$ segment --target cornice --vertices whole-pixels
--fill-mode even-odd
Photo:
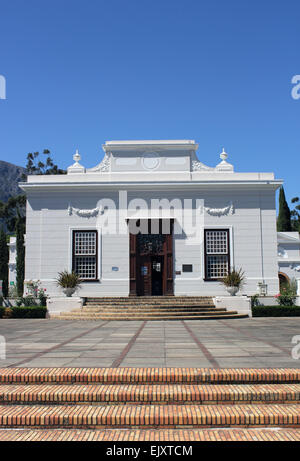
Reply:
[[[58,190],[56,191],[72,189],[75,190],[81,189],[92,190],[114,190],[114,191],[122,189],[135,190],[158,190],[162,189],[171,190],[175,190],[179,193],[179,188],[183,190],[213,189],[213,190],[236,189],[240,190],[251,189],[270,189],[275,191],[277,189],[284,183],[280,180],[268,180],[220,181],[215,180],[204,181],[173,181],[149,182],[145,181],[139,182],[128,181],[116,182],[87,182],[49,183],[20,183],[19,187],[26,192],[46,190]]]

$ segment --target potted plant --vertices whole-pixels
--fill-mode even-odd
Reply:
[[[245,280],[245,276],[244,273],[241,268],[237,270],[233,267],[228,273],[227,276],[222,279],[221,278],[221,283],[225,286],[227,291],[231,296],[235,296],[236,294],[241,288],[244,284]]]
[[[58,274],[58,276],[56,280],[57,281],[57,285],[62,288],[62,290],[66,295],[67,297],[71,297],[76,290],[79,286],[81,282],[81,281],[78,275],[74,272],[69,272],[65,270]]]

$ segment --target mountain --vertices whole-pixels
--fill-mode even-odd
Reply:
[[[25,168],[15,165],[5,161],[0,161],[0,201],[6,202],[9,197],[18,194],[22,192],[18,186],[18,182],[21,181],[21,175],[26,172]]]

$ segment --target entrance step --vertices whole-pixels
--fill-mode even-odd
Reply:
[[[0,373],[0,441],[11,440],[112,440],[149,441],[231,440],[300,440],[300,369],[220,369],[198,368],[1,368]]]
[[[220,369],[188,367],[184,368],[174,367],[175,368],[144,367],[128,368],[124,367],[116,368],[90,368],[70,367],[42,368],[21,368],[0,368],[0,385],[5,384],[43,384],[47,383],[54,384],[68,384],[72,385],[77,384],[131,384],[196,384],[300,384],[300,369],[292,368],[228,368]]]
[[[204,429],[162,429],[150,430],[130,429],[116,430],[112,429],[98,430],[74,429],[45,429],[31,430],[26,429],[18,430],[14,429],[8,430],[0,430],[0,441],[80,441],[112,441],[117,442],[130,441],[130,443],[148,441],[168,441],[172,442],[209,441],[213,442],[236,441],[240,442],[263,441],[300,441],[300,430],[296,429],[286,429],[278,428],[274,429],[258,428],[233,428],[211,429],[206,428]]]
[[[118,321],[123,321],[127,320],[136,321],[145,321],[150,320],[155,321],[159,321],[166,320],[164,321],[187,320],[217,320],[221,318],[224,319],[238,319],[246,318],[249,316],[246,314],[239,314],[235,312],[229,312],[231,311],[225,313],[201,315],[191,315],[187,314],[183,315],[168,315],[170,316],[164,315],[139,315],[131,316],[125,313],[121,315],[111,314],[101,315],[103,314],[93,314],[95,315],[87,314],[68,313],[57,315],[51,315],[51,319],[72,320],[95,320]]]
[[[300,400],[300,384],[177,384],[89,384],[75,384],[71,386],[66,384],[53,386],[53,384],[18,384],[14,385],[0,385],[0,405],[24,404],[29,405],[53,405],[62,404],[77,405],[81,404],[90,405],[154,405],[194,404],[201,405],[222,405],[231,404],[235,405],[246,404],[298,404]]]
[[[59,315],[51,315],[51,318],[78,320],[177,320],[196,320],[226,318],[226,319],[243,318],[249,317],[245,314],[239,314],[235,311],[230,311],[220,308],[215,308],[212,297],[158,297],[106,298],[87,298],[85,304],[82,309],[76,309],[70,312],[63,312]]]
[[[137,428],[184,428],[188,427],[192,428],[203,427],[245,426],[294,427],[300,426],[300,404],[265,404],[235,405],[154,405],[76,405],[0,405],[0,427],[24,427],[83,428],[128,428],[132,427]]]
[[[130,297],[126,299],[122,298],[118,298],[110,299],[102,298],[91,300],[87,297],[85,301],[85,305],[90,306],[96,305],[97,306],[103,305],[104,306],[116,306],[120,305],[131,306],[141,305],[154,306],[178,306],[176,305],[195,306],[201,305],[208,306],[214,306],[213,299],[211,298],[195,298],[172,297],[168,298],[164,297],[151,297],[153,298],[138,297],[132,298]]]
[[[118,307],[120,306],[104,307],[101,306],[97,307],[91,307],[83,306],[83,308],[78,308],[73,310],[72,312],[87,312],[91,313],[104,312],[121,313],[125,311],[134,313],[155,312],[169,313],[178,312],[213,312],[220,312],[227,310],[224,308],[216,308],[207,306],[181,307],[178,306],[174,307],[167,306],[153,307],[142,306],[134,307]]]

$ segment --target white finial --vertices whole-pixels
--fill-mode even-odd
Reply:
[[[225,161],[228,157],[228,155],[225,151],[223,146],[222,154],[221,152],[220,156],[221,160]]]
[[[74,155],[73,154],[73,159],[77,164],[81,159],[81,157],[78,151],[78,149],[76,149],[76,151]]]

